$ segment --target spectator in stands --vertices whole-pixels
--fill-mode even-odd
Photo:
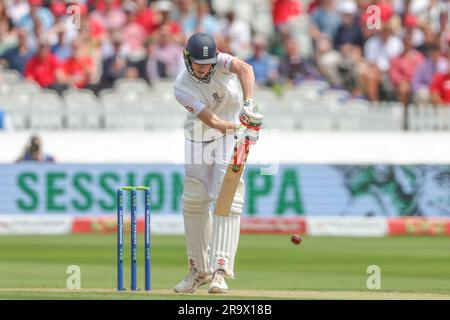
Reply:
[[[48,39],[54,45],[58,39],[58,33],[64,32],[64,42],[70,45],[70,43],[82,33],[85,28],[86,30],[88,23],[82,19],[86,19],[87,10],[84,4],[75,0],[52,0],[50,8],[55,18],[55,23],[48,33]],[[73,11],[75,7],[77,11]]]
[[[278,76],[277,67],[277,63],[273,57],[268,54],[267,49],[267,42],[266,38],[262,35],[256,35],[253,39],[253,54],[250,58],[244,61],[252,66],[255,75],[255,79],[258,86],[269,86],[273,85]]]
[[[25,29],[17,29],[17,38],[18,42],[17,46],[10,49],[0,56],[0,64],[5,65],[9,68],[17,71],[21,74],[24,75],[25,66],[29,59],[33,56],[34,52],[29,49],[27,41],[27,34]]]
[[[322,79],[320,74],[312,62],[302,59],[297,41],[292,38],[290,38],[285,41],[285,55],[280,59],[279,68],[278,68],[280,76],[283,80],[293,85],[296,85],[300,83],[304,80]]]
[[[56,30],[55,29],[57,36],[57,43],[53,44],[51,47],[51,52],[62,62],[68,59],[72,54],[72,49],[71,45],[66,39],[66,33],[65,26],[63,25]]]
[[[140,24],[136,22],[136,16],[137,6],[132,2],[128,2],[123,5],[124,10],[126,14],[126,23],[122,31],[122,35],[124,40],[123,45],[128,56],[140,56],[140,59],[145,54],[144,43],[146,36],[146,31],[144,27]]]
[[[272,0],[272,5],[271,9],[274,28],[276,34],[286,32],[292,37],[291,31],[296,30],[293,27],[293,22],[300,16],[301,12],[301,1],[297,0]]]
[[[63,69],[69,86],[77,88],[84,88],[88,87],[91,82],[93,70],[93,61],[91,57],[87,54],[87,49],[81,40],[75,40],[72,45],[72,56],[63,63]]]
[[[173,15],[174,19],[178,22],[181,28],[182,33],[187,37],[192,31],[193,27],[193,23],[195,20],[196,13],[195,8],[193,4],[193,0],[176,0],[176,6],[173,11]]]
[[[429,0],[431,1],[413,1],[416,6],[412,8],[416,14],[420,24],[422,28],[429,29],[429,32],[436,34],[439,34],[444,28],[445,21],[448,17],[448,13],[449,5],[447,1]]]
[[[125,77],[130,77],[146,79],[146,49],[144,45],[147,36],[147,32],[143,25],[137,22],[136,18],[138,10],[138,5],[133,2],[128,2],[123,5],[127,18],[127,22],[122,33],[124,41],[123,43],[124,51],[127,56],[127,70]]]
[[[187,37],[196,32],[203,32],[207,33],[211,35],[215,35],[219,30],[219,26],[218,22],[216,18],[210,14],[210,7],[207,1],[199,0],[197,4],[195,15],[191,15],[186,18],[183,23],[183,31]]]
[[[225,18],[221,21],[220,30],[220,34],[229,40],[230,47],[232,55],[240,57],[248,57],[250,48],[251,40],[251,32],[249,24],[245,21],[236,17],[235,12],[231,10],[227,12]]]
[[[136,19],[136,15],[137,5],[135,8],[131,7],[127,8],[127,25],[126,25],[123,33],[124,39],[124,52],[126,52],[127,58],[128,69],[132,69],[133,77],[135,72],[137,72],[136,77],[147,80],[146,68],[147,60],[147,49],[145,45],[147,37],[146,31],[142,24],[137,23]]]
[[[343,62],[343,57],[338,51],[334,49],[330,40],[327,36],[323,35],[316,39],[315,59],[319,70],[326,80],[331,83],[333,87],[342,88],[343,86],[343,80],[342,76],[339,71],[339,67]]]
[[[158,24],[157,25],[157,29],[160,30],[163,26],[167,26],[171,34],[176,37],[176,39],[181,41],[180,37],[181,35],[181,28],[178,22],[172,19],[172,14],[173,6],[171,1],[165,0],[159,0],[154,3],[154,7],[158,18],[157,19]]]
[[[437,72],[434,76],[431,83],[430,87],[431,97],[431,103],[438,105],[450,105],[450,69],[445,72]]]
[[[357,15],[357,6],[354,0],[344,0],[339,2],[337,9],[341,16],[342,23],[337,30],[335,36],[333,40],[334,48],[339,51],[342,45],[349,44],[362,48],[364,44],[364,40]]]
[[[40,162],[55,162],[55,158],[51,155],[43,152],[43,150],[41,137],[38,135],[33,135],[29,141],[23,153],[16,161],[17,162],[29,161]]]
[[[397,100],[401,102],[405,107],[409,104],[412,91],[411,84],[414,74],[418,66],[424,62],[425,58],[421,53],[413,48],[412,43],[412,32],[406,32],[403,37],[403,45],[404,49],[401,55],[392,59],[390,69],[389,71],[391,80],[396,94]]]
[[[83,2],[87,2],[90,11],[96,10],[94,11],[102,12],[106,10],[108,6],[115,8],[120,8],[121,4],[123,0],[82,0]]]
[[[393,34],[392,26],[389,22],[382,25],[382,29],[368,39],[364,46],[364,57],[367,63],[367,64],[362,73],[365,92],[369,100],[374,101],[380,101],[380,87],[382,92],[381,93],[384,99],[389,99],[393,89],[390,81],[388,72],[390,68],[390,61],[400,55],[403,51],[403,44],[401,40]]]
[[[30,11],[30,7],[28,1],[29,0],[15,0],[11,1],[3,1],[1,2],[6,2],[8,15],[12,20],[14,24],[14,25],[18,26],[20,21],[26,16],[28,15]]]
[[[364,44],[364,40],[357,16],[357,3],[353,0],[344,0],[337,3],[337,11],[341,17],[342,24],[340,25],[330,47],[328,38],[324,36],[319,37],[316,41],[316,61],[321,72],[333,87],[348,90],[353,96],[358,97],[362,96],[360,73],[364,66],[364,60],[362,54],[362,48]]]
[[[57,58],[50,52],[50,48],[48,42],[42,40],[39,44],[37,53],[28,61],[25,67],[25,77],[29,80],[35,81],[43,88],[53,89],[61,94],[67,87],[63,70],[61,64]]]
[[[67,5],[65,0],[51,0],[50,3],[49,8],[54,17],[58,20],[62,18],[66,15],[67,11]],[[74,1],[67,1],[69,3]]]
[[[153,38],[149,38],[146,42],[147,56],[147,58],[145,62],[145,78],[149,84],[150,85],[154,85],[159,79],[158,67],[158,63],[157,59],[155,55],[155,45],[156,47],[155,41]]]
[[[44,40],[49,41],[48,33],[47,32],[44,28],[42,21],[38,19],[35,19],[33,25],[33,32],[29,33],[28,34],[28,42],[29,46],[33,51],[37,51],[40,42]]]
[[[363,73],[367,68],[367,64],[364,59],[363,55],[362,48],[351,44],[345,44],[340,46],[340,53],[342,57],[341,61],[338,65],[339,74],[341,78],[341,86],[346,90],[350,92],[354,97],[359,98],[364,98],[364,84]]]
[[[155,45],[155,57],[158,63],[158,76],[161,78],[174,78],[185,68],[183,58],[183,47],[174,39],[174,35],[171,33],[169,25],[165,25],[160,29],[156,44]]]
[[[448,61],[441,55],[441,50],[439,44],[434,44],[428,47],[427,59],[423,63],[418,66],[413,78],[412,83],[413,96],[414,100],[417,104],[426,104],[430,102],[430,92],[429,88],[434,76],[437,72],[444,73],[449,69]]]
[[[98,8],[90,14],[90,19],[99,25],[103,29],[108,31],[121,30],[126,22],[126,16],[124,12],[120,6],[117,6],[114,0],[104,0],[104,9],[100,9]]]
[[[341,24],[341,19],[340,15],[336,11],[335,4],[335,0],[321,0],[318,8],[312,12],[311,17],[313,24],[311,33],[314,39],[316,39],[322,34],[326,36],[330,39],[334,39],[338,29]]]
[[[421,53],[426,54],[426,41],[435,41],[431,38],[426,39],[425,35],[422,29],[419,24],[417,17],[410,12],[406,12],[402,20],[402,28],[403,33],[411,33],[411,42],[412,46],[421,52]]]
[[[17,38],[15,29],[13,23],[11,19],[8,15],[4,1],[0,1],[0,55],[9,49],[15,47]]]
[[[54,16],[48,8],[43,6],[43,0],[29,0],[30,10],[28,14],[22,17],[18,23],[18,26],[24,28],[31,33],[35,27],[36,22],[39,21],[42,25],[43,31],[47,31],[53,26],[54,22]]]
[[[122,41],[121,36],[115,35],[112,40],[113,54],[107,58],[103,60],[103,64],[102,73],[100,81],[100,88],[98,89],[112,88],[116,80],[125,76],[127,65],[127,61],[125,56],[121,52]]]
[[[135,22],[141,25],[144,29],[147,35],[148,34],[152,34],[157,28],[157,24],[155,12],[148,6],[147,1],[148,0],[137,0],[135,1],[136,5],[136,9]]]

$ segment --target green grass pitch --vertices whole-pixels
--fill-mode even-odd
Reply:
[[[104,235],[29,236],[0,236],[0,299],[241,299],[442,299],[450,299],[450,237],[417,237],[355,238],[327,237],[306,237],[300,246],[291,245],[290,235],[242,235],[235,265],[236,278],[228,281],[231,292],[225,295],[208,295],[205,285],[195,294],[178,295],[172,292],[172,287],[186,275],[187,267],[184,236],[152,236],[152,292],[116,292],[116,239],[114,234]],[[81,270],[81,290],[66,289],[66,281],[69,276],[66,272],[69,265],[78,265]],[[371,265],[378,265],[381,271],[381,290],[367,290],[366,282],[369,276],[366,269]],[[125,239],[125,254],[124,285],[129,288],[130,282],[129,235]],[[143,236],[139,235],[139,280],[138,287],[143,287]]]

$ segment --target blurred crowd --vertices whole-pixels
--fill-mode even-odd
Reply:
[[[253,24],[254,16],[243,17],[239,12],[239,2],[232,1],[235,5],[218,12],[218,1],[196,0],[123,0],[2,0],[0,4],[0,63],[2,67],[17,70],[24,78],[37,82],[41,87],[53,89],[60,93],[71,87],[90,89],[97,93],[106,88],[111,88],[116,80],[124,78],[143,78],[152,86],[162,79],[174,79],[183,68],[182,50],[187,38],[194,32],[202,31],[214,35],[219,51],[230,53],[244,59],[253,66],[258,87],[295,87],[305,80],[325,80],[334,88],[348,91],[352,96],[375,101],[391,101],[445,104],[450,104],[450,39],[449,2],[441,0],[269,0],[250,1],[257,7],[259,1],[264,1],[270,10],[271,25],[268,32],[262,32]]]

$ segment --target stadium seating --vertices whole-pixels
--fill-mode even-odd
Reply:
[[[118,92],[130,92],[135,93],[148,91],[150,88],[145,80],[141,79],[118,79],[114,84],[114,86]]]
[[[30,128],[35,129],[63,129],[63,119],[64,115],[63,102],[60,96],[56,92],[49,90],[43,90],[37,93],[32,93],[30,96]]]
[[[3,69],[0,73],[0,78],[7,82],[0,83],[0,106],[11,118],[15,130],[36,130],[40,129],[53,130],[106,130],[129,129],[147,130],[176,129],[182,128],[187,114],[179,105],[173,95],[173,81],[162,81],[151,87],[143,80],[119,80],[112,89],[101,90],[98,97],[89,90],[66,90],[61,97],[52,90],[41,89],[37,84],[15,78],[14,72],[5,72]],[[404,122],[404,107],[397,102],[371,103],[366,100],[351,98],[347,92],[330,88],[325,81],[306,81],[297,88],[280,92],[267,89],[256,89],[255,99],[265,117],[264,129],[291,130],[309,130],[326,131],[330,130],[395,131],[403,130]],[[413,131],[450,130],[450,109],[440,106],[423,105],[419,106],[412,104],[408,107],[407,119],[409,124],[408,129]]]
[[[80,129],[100,129],[104,128],[104,122],[102,106],[94,94],[89,90],[69,90],[63,93],[63,98],[65,105],[65,114],[64,123],[67,128],[75,130]]]

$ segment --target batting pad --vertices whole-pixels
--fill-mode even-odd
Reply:
[[[210,203],[207,190],[205,184],[201,181],[195,178],[187,176],[184,181],[183,200],[183,213],[187,251],[190,266],[194,266],[199,271],[204,272],[208,271],[208,247],[211,235],[211,220],[209,212]]]
[[[234,277],[234,262],[238,244],[240,231],[240,215],[231,214],[228,216],[222,216],[214,215],[212,227],[211,252],[210,257],[210,272],[214,272],[218,269],[223,269],[225,272],[227,277]]]

